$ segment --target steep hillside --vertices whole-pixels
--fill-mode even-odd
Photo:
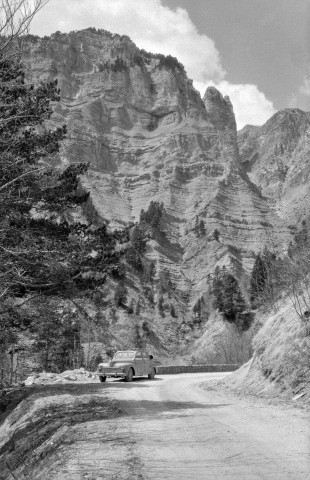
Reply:
[[[251,394],[276,397],[282,392],[286,395],[294,396],[300,394],[301,401],[309,402],[309,382],[310,378],[309,357],[310,331],[308,318],[300,319],[297,314],[289,298],[284,297],[276,309],[271,309],[263,313],[259,311],[256,318],[258,331],[254,338],[252,346],[253,350],[253,358],[223,382],[227,386],[241,392],[246,392]]]
[[[125,309],[115,310],[112,299],[117,283],[109,280],[105,289],[106,301],[99,312],[88,304],[89,315],[101,315],[104,320],[100,337],[94,335],[93,341],[113,342],[112,337],[126,347],[140,339],[163,355],[191,354],[196,348],[195,341],[203,336],[212,339],[203,344],[201,357],[224,358],[216,344],[220,341],[218,333],[223,327],[225,336],[232,326],[213,316],[209,295],[210,287],[209,277],[217,266],[227,265],[245,286],[254,261],[254,254],[266,247],[280,251],[285,249],[290,237],[284,221],[280,219],[248,176],[247,169],[255,182],[256,163],[244,154],[255,149],[250,142],[261,131],[250,129],[241,148],[241,163],[239,158],[235,120],[231,103],[214,88],[208,88],[203,100],[187,77],[183,66],[175,58],[150,54],[137,48],[128,37],[111,34],[102,30],[89,29],[68,34],[55,33],[50,37],[30,37],[24,57],[28,78],[36,81],[58,78],[62,101],[55,106],[52,124],[67,124],[68,134],[58,161],[63,163],[90,162],[90,171],[81,179],[82,187],[92,192],[89,208],[83,213],[109,225],[109,229],[122,228],[140,220],[141,210],[147,210],[152,201],[163,203],[164,209],[156,235],[150,231],[145,256],[155,262],[157,282],[148,286],[137,271],[133,271],[126,280],[129,291],[128,299],[134,306],[132,314]],[[160,275],[170,277],[171,291],[159,286]],[[198,316],[192,310],[201,299],[205,304]],[[248,342],[245,355],[242,361],[249,356]],[[141,309],[135,308],[139,302]]]

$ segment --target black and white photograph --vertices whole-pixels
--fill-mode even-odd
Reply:
[[[310,0],[0,0],[0,480],[310,480]]]

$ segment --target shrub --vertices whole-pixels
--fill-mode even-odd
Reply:
[[[115,352],[113,348],[108,348],[106,351],[106,356],[109,358],[113,358]]]
[[[153,284],[155,283],[155,279],[156,271],[155,265],[152,261],[150,264],[147,260],[144,260],[143,265],[143,270],[142,279],[143,283],[149,283]]]
[[[159,274],[158,285],[158,289],[160,293],[168,293],[169,297],[173,290],[175,290],[175,286],[172,281],[171,278],[170,273],[168,269],[163,269]]]
[[[117,57],[114,63],[115,64],[111,64],[111,70],[116,73],[117,72],[119,72],[126,71],[128,67],[125,61],[122,59],[118,57]]]
[[[110,272],[112,276],[116,279],[122,280],[126,278],[126,266],[123,262],[110,266]]]
[[[103,63],[99,62],[97,65],[99,72],[102,72],[108,68],[109,66],[108,62]]]
[[[135,328],[135,346],[140,349],[143,348],[143,339],[141,335],[140,334],[140,330],[138,325],[136,325]]]
[[[216,241],[219,241],[220,233],[218,230],[219,229],[215,229],[213,232],[213,236]]]
[[[156,57],[159,58],[159,68],[165,68],[173,71],[174,70],[179,70],[183,71],[185,70],[183,64],[182,64],[174,57],[170,55],[167,56],[161,55],[160,54]]]
[[[146,335],[147,337],[151,332],[151,331],[147,322],[145,321],[143,321],[142,326],[143,331]]]
[[[135,53],[132,59],[132,61],[134,65],[139,65],[137,66],[143,67],[144,65],[143,57],[140,55],[136,53],[136,55]]]
[[[152,82],[151,81],[149,88],[150,88],[150,92],[151,94],[155,94],[157,93],[155,84]]]
[[[133,247],[129,247],[126,253],[125,257],[127,262],[134,268],[138,271],[142,272],[143,270],[143,266],[141,258],[139,254]]]
[[[146,299],[150,302],[153,307],[154,305],[154,294],[152,288],[146,285],[144,285],[143,290],[144,295]]]

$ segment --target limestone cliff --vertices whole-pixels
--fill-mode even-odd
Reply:
[[[253,182],[260,187],[262,192],[274,206],[278,215],[289,224],[294,224],[308,214],[310,202],[309,180],[310,168],[309,160],[310,146],[309,140],[310,136],[310,113],[304,112],[298,109],[286,109],[277,113],[261,127],[246,126],[238,135],[238,142],[241,160]]]
[[[105,320],[110,334],[129,345],[137,331],[143,333],[143,322],[147,321],[149,332],[145,341],[159,351],[173,353],[190,353],[196,349],[195,342],[198,338],[197,351],[204,359],[233,360],[237,358],[224,358],[214,346],[220,328],[228,331],[222,321],[212,313],[211,304],[207,306],[199,322],[194,321],[193,306],[197,300],[208,294],[208,276],[219,265],[229,265],[240,279],[246,281],[254,260],[253,252],[258,252],[266,245],[280,250],[286,248],[289,238],[286,227],[248,176],[248,170],[256,182],[255,170],[256,145],[259,140],[258,132],[250,130],[241,150],[241,162],[238,151],[236,125],[231,102],[213,87],[208,89],[203,100],[194,88],[183,67],[176,59],[139,50],[129,38],[93,29],[65,34],[56,33],[41,39],[36,37],[29,40],[24,57],[28,78],[33,80],[58,78],[62,101],[56,106],[52,120],[53,124],[65,123],[68,127],[68,137],[63,146],[59,162],[90,162],[91,168],[82,181],[82,186],[91,192],[91,205],[102,222],[108,223],[111,229],[122,228],[132,222],[138,221],[141,210],[147,208],[151,201],[163,202],[166,211],[161,223],[162,236],[148,242],[147,256],[155,261],[157,274],[165,269],[169,272],[174,286],[173,294],[164,299],[168,306],[164,314],[160,314],[156,306],[159,293],[154,291],[155,306],[147,301],[137,277],[131,279],[130,296],[135,302],[142,298],[143,308],[140,314],[129,316],[125,311],[116,313],[110,305],[104,309]],[[202,221],[203,229],[197,234],[197,227]],[[248,342],[246,351],[240,361],[248,357]],[[171,316],[171,303],[177,312]],[[116,286],[111,282],[107,287],[112,289]],[[248,159],[248,151],[255,156]]]

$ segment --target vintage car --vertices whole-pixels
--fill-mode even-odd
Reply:
[[[107,377],[114,377],[112,378],[123,377],[127,382],[131,382],[134,376],[140,376],[147,375],[149,379],[154,379],[156,372],[156,368],[153,362],[153,356],[139,350],[130,350],[126,351],[120,351],[116,352],[112,360],[108,363],[100,363],[96,373],[99,377],[100,382],[105,382]]]

